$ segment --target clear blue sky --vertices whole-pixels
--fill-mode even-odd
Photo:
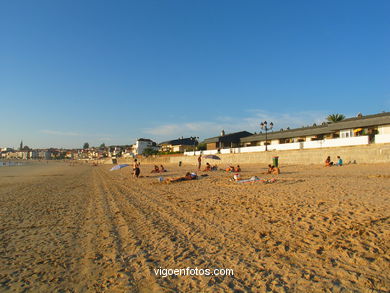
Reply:
[[[17,146],[21,139],[31,147],[81,147],[84,141],[96,146],[103,142],[107,144],[133,144],[136,138],[145,137],[159,141],[184,136],[199,136],[203,138],[218,135],[221,129],[229,132],[242,130],[259,131],[258,124],[263,120],[273,121],[276,129],[287,127],[298,127],[322,121],[328,113],[342,113],[350,117],[359,112],[371,114],[390,110],[390,1],[205,1],[147,1],[60,1],[3,1],[0,5],[0,146]]]

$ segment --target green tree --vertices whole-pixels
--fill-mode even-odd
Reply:
[[[106,148],[105,143],[102,143],[99,148],[101,149],[105,149]]]
[[[87,142],[85,142],[83,146],[83,149],[88,149],[89,147],[89,143]]]
[[[149,156],[150,155],[154,155],[158,153],[158,151],[152,148],[146,148],[145,150],[144,148],[143,155]]]
[[[198,150],[206,150],[207,149],[207,145],[204,143],[199,143],[196,148]]]
[[[332,114],[328,115],[327,120],[329,122],[337,122],[341,121],[345,119],[345,115],[336,113],[337,114]]]

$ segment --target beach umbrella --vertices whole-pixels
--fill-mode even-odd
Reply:
[[[215,155],[205,155],[204,158],[207,159],[221,160],[220,157],[219,157]]]
[[[116,165],[109,170],[111,171],[118,170],[125,167],[129,166],[129,164],[118,164],[120,165]]]

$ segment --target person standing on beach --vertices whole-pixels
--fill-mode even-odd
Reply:
[[[140,163],[138,163],[137,159],[134,159],[133,168],[133,177],[138,178],[140,174],[140,167],[139,169]]]
[[[198,160],[198,170],[202,169],[201,168],[201,155],[199,155]]]

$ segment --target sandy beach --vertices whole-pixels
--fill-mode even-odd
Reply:
[[[389,292],[390,285],[390,164],[354,165],[326,168],[319,166],[282,166],[280,176],[262,175],[266,166],[243,165],[242,177],[278,178],[276,182],[267,184],[261,182],[240,184],[228,180],[233,176],[222,171],[212,172],[198,180],[166,184],[158,182],[159,175],[151,174],[152,166],[141,164],[141,179],[132,179],[130,166],[110,173],[110,165],[93,166],[85,164],[73,166],[60,162],[51,162],[0,168],[0,291],[23,292],[27,291],[42,292],[229,292],[323,292]],[[186,267],[208,269],[232,269],[235,275],[223,276],[162,276],[155,273],[156,269],[181,269]],[[186,171],[195,171],[195,166],[168,166],[164,177],[184,175]]]

